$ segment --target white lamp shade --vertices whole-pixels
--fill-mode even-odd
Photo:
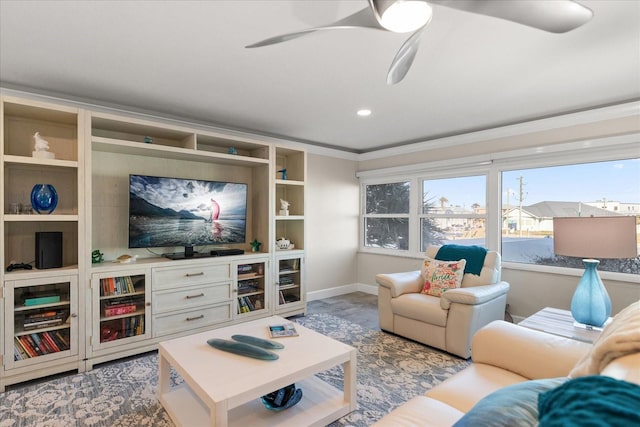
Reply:
[[[600,259],[611,258],[633,258],[637,256],[637,241],[636,220],[635,216],[609,216],[605,217],[559,217],[553,218],[553,226],[554,254],[575,257]]]

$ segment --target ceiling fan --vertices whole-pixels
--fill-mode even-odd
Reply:
[[[412,64],[417,52],[422,33],[429,23],[433,15],[431,4],[448,7],[468,12],[499,18],[554,33],[564,33],[583,25],[592,18],[593,14],[591,10],[572,0],[556,0],[550,1],[530,0],[368,0],[370,6],[330,24],[275,36],[247,46],[245,48],[256,48],[275,44],[295,39],[315,32],[340,29],[369,28],[400,33],[413,32],[403,44],[392,61],[387,76],[387,84],[396,84],[405,77]]]

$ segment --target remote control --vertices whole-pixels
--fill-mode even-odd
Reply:
[[[20,263],[13,263],[15,264],[11,264],[6,268],[7,272],[10,272],[17,269],[23,269],[30,270],[33,268],[30,264]]]

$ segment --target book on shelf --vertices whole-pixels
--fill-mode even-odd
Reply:
[[[134,313],[137,309],[137,304],[119,304],[117,305],[105,306],[104,313],[105,316],[113,316]]]
[[[101,292],[103,296],[124,295],[136,292],[135,286],[138,281],[134,282],[131,276],[123,276],[121,277],[111,277],[100,279]]]
[[[23,328],[26,330],[55,326],[65,323],[69,315],[68,310],[52,310],[50,311],[33,313],[25,315],[23,319]]]
[[[280,324],[268,325],[268,331],[271,338],[292,337],[299,335],[293,323],[288,323],[284,324]]]
[[[60,295],[44,295],[41,296],[26,297],[24,301],[24,306],[34,306],[38,305],[56,303],[61,301]]]
[[[259,289],[258,283],[256,281],[250,280],[252,281],[247,281],[239,282],[238,287],[238,292],[240,293],[244,293],[257,292]]]

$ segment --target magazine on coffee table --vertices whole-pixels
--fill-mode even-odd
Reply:
[[[279,324],[269,325],[268,328],[271,339],[272,338],[291,337],[298,336],[298,333],[293,323],[288,323],[284,324]]]

